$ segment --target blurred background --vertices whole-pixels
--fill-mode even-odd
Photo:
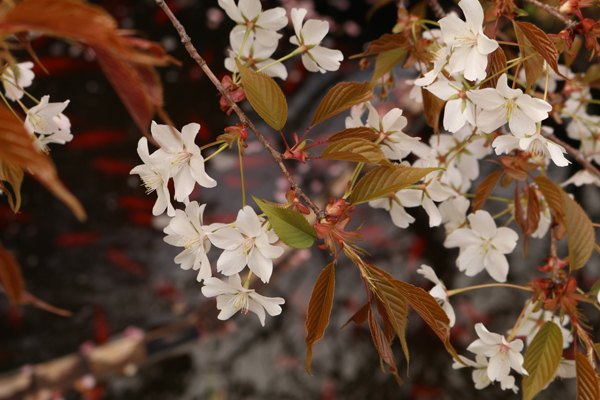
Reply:
[[[286,298],[281,316],[267,318],[264,329],[253,313],[236,315],[228,321],[218,321],[214,299],[203,298],[194,271],[182,271],[173,259],[181,250],[163,242],[168,217],[152,217],[155,194],[146,196],[137,175],[129,176],[129,171],[141,162],[135,150],[141,134],[89,53],[70,43],[44,37],[32,42],[49,75],[36,68],[36,78],[29,92],[39,98],[49,93],[51,101],[71,100],[65,112],[72,122],[73,140],[64,146],[51,145],[51,154],[61,178],[83,204],[90,218],[84,223],[78,222],[65,206],[28,176],[23,184],[23,210],[15,216],[4,199],[0,202],[1,240],[22,265],[27,291],[57,307],[73,312],[69,319],[31,307],[14,307],[0,297],[0,372],[7,376],[73,353],[87,353],[117,338],[147,336],[142,345],[148,356],[138,365],[127,362],[101,377],[84,376],[73,388],[39,393],[36,399],[323,399],[408,398],[412,399],[503,398],[519,396],[501,390],[499,384],[480,391],[474,390],[469,370],[452,370],[452,360],[438,339],[415,314],[410,317],[407,337],[411,353],[410,376],[398,341],[393,347],[404,386],[398,387],[393,377],[381,371],[379,358],[366,326],[340,328],[367,299],[356,267],[341,257],[336,273],[336,288],[331,320],[323,339],[315,345],[311,377],[305,372],[305,315],[312,288],[320,271],[332,260],[315,246],[307,250],[289,250],[278,260],[270,283],[262,288],[259,281],[251,285],[265,296]],[[370,80],[371,70],[360,71],[357,60],[347,58],[364,50],[365,44],[391,31],[397,19],[394,1],[382,7],[367,22],[364,17],[376,1],[285,1],[263,1],[263,7],[308,7],[308,18],[327,19],[331,27],[325,46],[340,49],[346,56],[338,73],[318,74],[307,73],[298,57],[285,62],[290,76],[282,85],[291,112],[284,132],[288,139],[307,128],[319,101],[337,82]],[[161,68],[165,95],[165,108],[178,128],[192,122],[201,123],[197,144],[211,143],[225,127],[239,122],[220,111],[216,89],[187,54],[170,22],[153,0],[112,0],[95,2],[116,18],[120,27],[160,43],[184,65]],[[489,282],[488,276],[466,277],[455,268],[456,250],[444,249],[444,228],[429,229],[427,214],[420,207],[408,210],[418,220],[405,231],[394,226],[385,211],[362,206],[353,215],[356,228],[364,221],[362,247],[370,253],[369,261],[400,279],[430,290],[431,284],[415,272],[423,262],[433,267],[449,289]],[[452,298],[458,321],[452,332],[453,343],[461,355],[476,336],[472,325],[481,321],[494,333],[510,329],[529,295],[498,288],[467,293]],[[219,78],[225,75],[223,64],[230,31],[234,26],[215,1],[180,0],[168,2],[199,51]],[[205,222],[232,222],[241,206],[239,167],[236,149],[222,153],[208,163],[208,174],[219,182],[217,188],[196,190],[190,198],[206,204]],[[317,159],[304,165],[291,160],[287,164],[300,184],[323,207],[331,196],[341,196],[352,170],[351,166]],[[277,166],[254,138],[249,139],[244,164],[247,194],[281,203],[288,187]],[[510,259],[512,281],[521,284],[541,275],[536,269],[548,252],[547,241],[532,239],[528,260],[521,259],[520,243]],[[408,97],[409,88],[401,82],[390,95],[390,107],[401,107],[409,120],[407,133],[428,139],[430,133],[418,107]],[[307,136],[315,140],[343,129],[346,112],[320,125]],[[574,380],[555,383],[538,398],[575,397]],[[245,103],[244,108],[259,129],[283,152],[282,140]],[[596,186],[574,191],[587,209],[598,214]],[[289,53],[290,23],[275,57]],[[580,272],[593,284],[599,273],[590,268]],[[113,349],[106,359],[121,357],[124,349]],[[397,78],[410,75],[398,67],[393,71]],[[482,180],[493,164],[482,163]],[[19,52],[20,62],[30,59],[25,52]],[[599,265],[595,253],[589,265]],[[218,251],[208,254],[215,262]]]

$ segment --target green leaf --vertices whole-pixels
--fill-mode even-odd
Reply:
[[[472,212],[474,213],[478,210],[482,209],[484,205],[502,177],[503,171],[494,171],[488,175],[484,181],[477,187],[474,200],[472,202]]]
[[[378,145],[368,140],[357,138],[349,138],[336,141],[323,150],[321,158],[326,159],[348,161],[369,163],[391,165],[391,164]]]
[[[373,341],[382,360],[390,366],[390,373],[394,376],[399,386],[403,384],[403,380],[399,377],[392,349],[384,333],[375,319],[370,308],[368,310],[368,319]]]
[[[306,325],[307,335],[305,339],[305,343],[307,348],[306,369],[309,375],[312,357],[312,348],[315,342],[321,339],[328,324],[331,311],[334,293],[335,279],[335,267],[332,262],[321,272],[316,282],[312,292],[307,311],[307,316]]]
[[[600,389],[598,383],[598,378],[592,366],[587,358],[581,352],[576,352],[576,372],[577,400],[600,400]]]
[[[395,165],[391,166],[382,166],[374,169],[363,176],[352,191],[351,199],[351,203],[357,205],[395,192],[417,182],[433,171],[439,170],[439,168],[421,168],[409,167],[401,165]]]
[[[374,71],[373,75],[371,79],[371,84],[375,83],[376,81],[405,59],[408,53],[408,50],[402,48],[398,48],[390,51],[383,52],[377,55],[375,63]]]
[[[563,338],[560,328],[553,321],[547,321],[541,327],[531,343],[527,348],[524,358],[523,368],[527,371],[529,375],[523,375],[523,400],[531,400],[553,379],[562,357]]]
[[[259,200],[253,197],[256,203],[267,216],[271,225],[280,239],[286,244],[295,248],[302,249],[310,247],[318,236],[314,229],[299,211],[283,208],[268,202]]]
[[[363,126],[364,127],[349,128],[334,134],[327,139],[327,143],[333,143],[345,139],[353,138],[357,138],[364,139],[370,141],[374,141],[379,138],[379,134],[372,128]]]
[[[566,228],[568,235],[569,252],[570,262],[570,270],[575,271],[582,268],[588,261],[594,249],[595,241],[595,234],[592,222],[580,205],[568,196],[568,194],[552,181],[545,177],[540,176],[534,179],[545,198],[556,219],[560,223]]]
[[[369,82],[364,81],[362,84],[357,82],[340,82],[331,89],[323,99],[319,105],[313,117],[311,126],[314,126],[320,122],[355,105],[363,103],[374,98],[373,89]]]
[[[264,121],[274,129],[279,131],[285,126],[288,112],[287,103],[284,95],[277,83],[270,77],[263,73],[256,72],[244,66],[236,59],[236,63],[241,75],[243,88],[250,103],[254,109]]]
[[[595,234],[593,225],[589,217],[578,203],[571,199],[568,194],[561,189],[568,229],[568,238],[570,262],[570,270],[575,271],[584,267],[593,252],[595,243]]]

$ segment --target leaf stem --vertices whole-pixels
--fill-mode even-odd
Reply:
[[[246,280],[243,286],[246,289],[250,288],[249,287],[251,278],[253,273],[252,270],[249,270]]]
[[[204,160],[205,163],[209,160],[215,156],[219,153],[223,151],[228,146],[225,142],[217,151],[211,154],[206,158]]]
[[[242,190],[243,204],[242,208],[246,206],[246,201],[245,184],[244,177],[243,162],[242,151],[242,147],[238,145],[239,162],[240,166],[240,173]]]
[[[302,48],[300,47],[299,47],[289,54],[259,69],[255,72],[261,72],[276,64],[284,61],[296,55],[301,53],[300,49]]]

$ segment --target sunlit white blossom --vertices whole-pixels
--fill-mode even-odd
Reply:
[[[244,31],[239,31],[236,33],[232,32],[230,39],[232,48],[229,53],[229,57],[225,59],[225,67],[232,72],[236,69],[236,65],[235,61],[240,53],[241,50],[240,62],[253,69],[258,70],[271,64],[275,61],[271,56],[277,48],[277,44],[270,47],[265,46],[253,38],[248,38],[244,44]],[[283,63],[277,63],[261,71],[269,76],[281,78],[284,81],[287,77],[287,69]],[[245,46],[242,49],[242,43]]]
[[[293,8],[291,12],[291,17],[296,36],[289,38],[292,44],[300,46],[300,50],[302,54],[302,61],[306,69],[312,72],[318,72],[335,71],[339,69],[340,63],[343,59],[342,51],[330,49],[320,46],[320,44],[329,31],[329,23],[326,21],[322,21],[311,19],[302,24],[307,13],[307,9],[299,9]]]
[[[24,93],[22,89],[31,85],[35,75],[31,69],[35,65],[31,62],[24,62],[22,63],[18,63],[14,65],[14,70],[12,66],[7,66],[1,76],[5,91],[5,97],[11,100],[15,101],[22,98]],[[16,74],[16,80],[15,77],[15,72]]]
[[[428,293],[437,300],[440,305],[447,315],[450,321],[450,327],[453,327],[456,319],[454,311],[449,301],[445,286],[443,284],[436,275],[434,270],[429,266],[422,264],[420,269],[416,272],[422,275],[427,279],[434,283],[436,285]]]
[[[395,160],[400,160],[407,156],[412,151],[420,146],[420,139],[412,137],[401,131],[406,127],[407,123],[406,117],[402,116],[402,110],[398,108],[391,109],[382,119],[379,115],[378,111],[367,101],[366,105],[369,111],[366,125],[376,130],[380,135],[384,137],[381,148],[383,153],[389,158]]]
[[[474,368],[472,372],[472,378],[476,389],[480,390],[489,386],[492,382],[488,375],[488,369],[489,365],[487,357],[483,355],[476,355],[476,361],[473,361],[459,354],[459,358],[467,365]],[[514,376],[509,375],[500,381],[502,390],[511,390],[515,393],[517,393],[519,388],[516,386]],[[465,365],[455,360],[452,366],[455,369],[465,368]]]
[[[408,189],[404,189],[395,193],[394,195],[375,200],[369,201],[369,205],[374,208],[382,208],[389,212],[393,223],[400,228],[406,228],[416,220],[413,217],[405,211],[405,207],[416,207],[421,205],[421,201],[422,195],[421,191]]]
[[[518,137],[511,135],[502,135],[497,137],[492,144],[497,155],[510,153],[512,150],[517,149],[524,151],[534,157],[546,157],[551,159],[556,165],[561,167],[569,165],[570,161],[565,158],[566,150],[561,146],[548,139],[538,132],[534,134],[522,137]],[[546,126],[541,128],[552,129]]]
[[[251,311],[255,313],[259,318],[263,327],[265,324],[265,310],[272,316],[279,315],[282,310],[280,305],[284,304],[285,300],[279,297],[271,298],[263,296],[250,289],[244,288],[241,283],[241,278],[237,273],[229,277],[229,283],[226,283],[217,278],[211,277],[205,280],[202,290],[203,295],[207,297],[217,297],[217,309],[221,310],[217,318],[221,320],[227,320],[240,310],[244,313]]]
[[[288,22],[285,9],[278,7],[264,11],[262,11],[262,6],[260,0],[239,0],[237,6],[233,0],[219,0],[218,3],[220,7],[224,9],[228,16],[239,24],[232,30],[232,35],[242,33],[242,37],[248,29],[256,38],[258,42],[267,47],[276,46],[279,39],[283,36],[275,32],[286,26]]]
[[[39,104],[33,107],[28,110],[24,125],[26,130],[31,134],[36,133],[47,135],[57,132],[59,129],[60,117],[57,121],[54,117],[58,117],[62,113],[69,103],[69,99],[61,103],[50,103],[48,95],[42,97]]]

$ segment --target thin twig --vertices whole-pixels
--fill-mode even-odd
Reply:
[[[569,19],[555,8],[547,4],[545,4],[537,0],[524,0],[538,7],[543,9],[558,19],[560,19],[568,28],[572,28],[579,23]]]
[[[246,127],[252,131],[265,148],[272,156],[286,177],[291,186],[299,197],[303,199],[316,215],[318,219],[326,217],[326,213],[313,203],[309,197],[305,194],[295,181],[283,163],[283,158],[281,154],[273,148],[263,135],[262,135],[245,114],[231,98],[228,92],[210,69],[191,42],[191,38],[187,34],[185,29],[172,12],[164,0],[156,0],[156,4],[164,11],[181,37],[181,41],[190,55],[196,62],[223,96],[238,116],[240,120]]]
[[[559,139],[553,134],[543,133],[542,131],[542,135],[547,138],[564,147],[568,154],[572,156],[587,170],[595,175],[600,178],[600,170],[591,164],[580,151],[567,144],[567,143]]]
[[[438,20],[445,17],[446,15],[445,11],[443,9],[437,0],[427,0],[427,3],[431,8],[434,13],[434,14]]]

